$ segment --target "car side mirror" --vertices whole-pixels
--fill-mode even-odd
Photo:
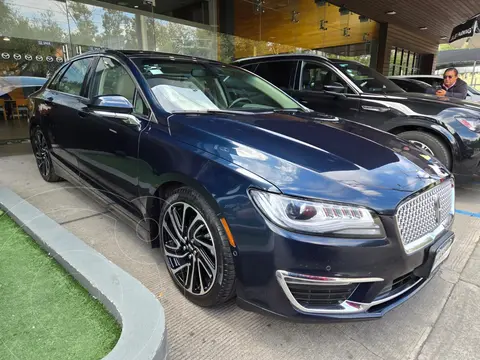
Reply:
[[[113,112],[117,113],[130,114],[133,112],[133,106],[129,100],[122,96],[116,95],[101,95],[93,98],[91,102],[87,105],[92,109],[97,110]]]
[[[324,85],[324,90],[326,91],[338,93],[344,93],[345,91],[345,86],[342,84],[338,82],[333,82],[332,84],[328,85]]]

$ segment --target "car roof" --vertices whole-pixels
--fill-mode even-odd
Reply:
[[[237,63],[241,63],[254,62],[265,60],[286,59],[300,60],[309,59],[320,59],[328,61],[333,61],[323,56],[312,54],[289,53],[286,54],[264,55],[251,57],[241,58],[234,61],[233,64]]]
[[[205,62],[219,64],[223,64],[218,61],[205,58],[186,55],[170,53],[153,51],[135,50],[117,50],[106,49],[100,50],[90,51],[71,59],[72,60],[78,57],[82,57],[88,55],[100,55],[104,54],[117,55],[125,56],[129,58],[155,58],[172,59],[170,60],[178,59],[190,61],[195,62]]]

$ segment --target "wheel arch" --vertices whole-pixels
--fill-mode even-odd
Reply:
[[[450,155],[453,160],[459,156],[459,147],[458,143],[453,134],[448,131],[445,127],[437,122],[428,121],[420,120],[414,119],[416,120],[402,121],[402,125],[394,126],[394,125],[389,128],[385,129],[387,131],[395,135],[399,135],[401,133],[409,131],[417,131],[429,133],[437,138],[446,145],[450,152]]]
[[[168,197],[171,192],[181,187],[187,186],[194,189],[202,195],[218,216],[222,212],[220,206],[216,200],[207,190],[203,184],[199,181],[186,175],[178,173],[168,173],[160,177],[157,185],[152,195],[147,197],[145,203],[145,207],[146,211],[145,218],[150,219],[159,219],[162,204]],[[149,231],[150,229],[152,247],[159,247],[158,228],[158,222],[154,221],[149,221]]]

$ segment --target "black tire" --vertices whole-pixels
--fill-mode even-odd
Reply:
[[[204,198],[194,189],[187,187],[181,187],[170,192],[162,206],[159,218],[159,232],[160,248],[170,275],[178,288],[189,300],[200,306],[209,307],[225,303],[235,295],[235,270],[231,248],[223,226],[215,212]],[[200,265],[205,264],[209,261],[203,261],[207,256],[211,260],[213,256],[212,253],[207,253],[207,249],[199,244],[195,234],[200,233],[194,229],[203,221],[208,231],[201,240],[208,243],[211,252],[215,248],[215,257],[216,271],[210,271],[216,275],[209,283],[204,277],[204,294],[192,293],[196,290],[199,291],[200,285],[197,280],[197,286],[189,286],[188,279],[192,279],[191,273],[184,274],[198,264],[197,273],[201,274]],[[182,209],[183,204],[188,204],[184,221],[179,217],[178,229],[182,232],[181,236],[175,236],[181,246],[178,250],[172,250],[172,246],[178,246],[170,234],[174,233],[172,218],[173,210],[178,215]],[[186,258],[177,259],[167,256],[169,254],[182,255],[187,251],[194,259]],[[201,219],[190,225],[189,220],[193,217],[197,218],[194,211],[201,215]],[[179,270],[185,263],[189,263],[188,270]],[[202,266],[204,276],[208,274],[207,266]],[[170,235],[164,226],[164,220],[169,228]],[[173,270],[177,270],[178,278],[174,274]],[[190,246],[190,250],[185,250],[186,246]],[[197,254],[190,254],[197,249]],[[188,234],[188,228],[193,228]],[[195,257],[200,260],[195,263]],[[198,229],[205,229],[199,225]],[[184,239],[181,244],[179,238]],[[207,284],[210,284],[207,292]]]
[[[438,159],[442,163],[449,169],[453,168],[452,167],[452,158],[451,153],[449,148],[441,139],[434,135],[426,132],[418,131],[409,131],[398,134],[399,137],[415,144],[419,143],[423,144],[430,149],[430,151],[423,149],[429,152],[433,153],[434,157]]]
[[[48,144],[47,140],[40,127],[37,126],[31,130],[31,142],[33,153],[35,157],[38,169],[43,179],[48,182],[58,182],[64,180],[57,175],[56,174],[53,165],[50,153],[50,148]]]

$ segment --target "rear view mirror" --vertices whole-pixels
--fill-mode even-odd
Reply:
[[[324,85],[324,90],[327,91],[338,93],[344,93],[345,91],[345,86],[342,84],[338,82],[333,82],[332,84],[328,85]]]
[[[89,105],[92,108],[98,110],[108,111],[120,113],[124,113],[129,114],[133,112],[133,106],[128,99],[122,96],[116,95],[102,95],[93,98]]]

